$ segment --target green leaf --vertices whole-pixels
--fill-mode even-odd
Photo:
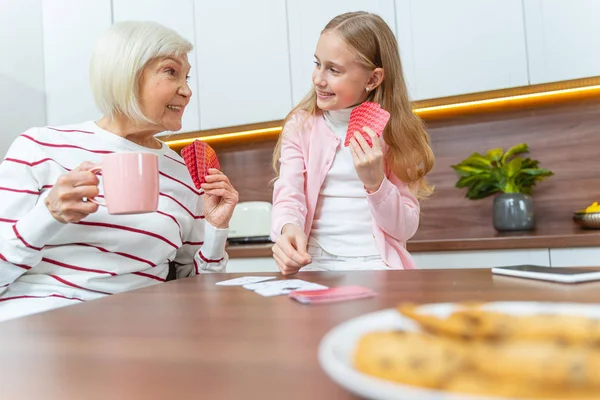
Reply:
[[[455,185],[455,187],[460,188],[469,187],[480,181],[485,181],[489,180],[489,174],[477,174],[479,175],[464,176],[459,179]]]
[[[522,173],[527,174],[532,176],[543,177],[548,177],[554,175],[551,171],[546,169],[540,168],[524,168],[519,171]]]
[[[487,169],[487,168],[491,167],[492,163],[492,160],[478,153],[474,153],[471,155],[460,163],[460,164],[483,168]]]
[[[504,170],[507,177],[510,178],[514,177],[521,170],[523,158],[517,157],[511,160],[507,163],[502,166],[503,171]]]
[[[486,182],[480,182],[467,191],[466,197],[473,200],[484,198],[495,193],[500,190],[496,187]]]
[[[522,168],[538,168],[539,162],[540,161],[534,160],[533,160],[530,158],[524,158],[522,162]]]
[[[521,193],[522,191],[521,186],[517,185],[514,179],[507,179],[507,182],[505,187],[503,191],[505,193]]]
[[[501,160],[503,153],[503,149],[501,148],[494,148],[496,149],[491,149],[486,152],[487,155],[489,159],[496,162]]]
[[[528,144],[522,143],[514,146],[508,149],[504,155],[502,157],[501,161],[502,163],[506,163],[511,157],[515,155],[524,153],[529,152],[529,149],[527,145]]]
[[[504,191],[506,190],[507,178],[506,172],[501,168],[496,168],[492,170],[491,174],[491,178],[490,180],[494,186],[496,186],[500,191]]]
[[[467,165],[462,164],[458,164],[452,166],[453,169],[462,176],[469,176],[475,174],[484,173],[485,171],[484,169]]]

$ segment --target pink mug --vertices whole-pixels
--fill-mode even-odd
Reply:
[[[107,207],[109,213],[114,215],[127,214],[135,214],[155,212],[158,206],[159,190],[159,180],[158,157],[151,153],[131,152],[110,153],[103,157],[101,165],[93,168],[89,171],[94,172],[102,171],[102,180],[104,191],[104,204],[97,199],[88,199],[101,206]]]

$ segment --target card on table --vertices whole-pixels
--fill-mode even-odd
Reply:
[[[261,282],[277,278],[275,277],[253,276],[245,276],[218,282],[217,281],[216,285],[227,286],[241,286],[249,284]]]
[[[327,303],[366,298],[371,297],[376,295],[377,293],[368,288],[359,286],[342,286],[340,287],[329,288],[324,290],[300,291],[295,291],[290,293],[289,296],[293,299],[304,304],[314,304]]]
[[[181,154],[183,158],[194,183],[197,189],[200,189],[200,185],[205,182],[205,178],[208,174],[209,167],[210,168],[220,169],[220,164],[216,155],[216,152],[206,143],[196,139],[195,141],[181,150]]]
[[[261,295],[267,297],[281,295],[286,295],[293,291],[298,290],[306,291],[327,289],[329,287],[326,286],[298,279],[290,279],[284,280],[262,282],[245,285],[243,287],[247,289],[252,290]]]
[[[384,129],[390,117],[390,113],[381,107],[378,103],[369,102],[365,102],[351,111],[349,123],[345,140],[344,146],[348,147],[355,131],[361,133],[371,148],[372,144],[371,138],[362,128],[366,126],[370,128],[376,133],[378,137],[382,135]]]

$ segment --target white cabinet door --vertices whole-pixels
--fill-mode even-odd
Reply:
[[[3,158],[13,140],[27,129],[36,126],[44,126],[46,122],[43,45],[42,34],[42,7],[41,0],[0,0],[0,52],[2,59],[0,66],[0,157]]]
[[[47,120],[48,125],[58,125],[71,124],[89,120],[97,120],[101,115],[94,101],[90,86],[89,77],[90,60],[97,39],[103,31],[111,25],[111,0],[43,0],[43,22]]]
[[[522,4],[520,0],[396,0],[396,8],[399,37],[410,35],[412,58],[409,63],[405,63],[405,69],[414,68],[404,73],[415,81],[410,83],[413,100],[427,99],[527,85],[528,79]]]
[[[129,20],[154,21],[173,29],[190,42],[196,47],[194,27],[194,0],[113,0],[113,8],[114,22]],[[187,107],[184,113],[181,132],[188,132],[200,130],[199,106],[198,95],[198,68],[195,61],[195,49],[188,55],[189,61],[192,66],[190,73],[190,77],[189,84],[193,94]],[[169,134],[172,132],[166,132],[163,134]]]
[[[600,266],[600,247],[591,247],[587,248],[568,248],[550,249],[550,259],[552,267],[581,267],[590,266],[595,267]]]
[[[246,273],[269,272],[279,272],[274,260],[272,257],[259,257],[255,258],[229,258],[226,268],[226,272],[231,273]]]
[[[600,1],[594,0],[524,0],[524,4],[530,74],[530,83],[533,84],[595,76],[600,75],[600,53],[597,48],[598,37],[600,37]]]
[[[471,268],[490,268],[500,266],[507,266],[527,264],[546,266],[550,266],[549,252],[548,249],[526,249],[522,250],[497,250],[475,251],[455,251],[433,252],[417,252],[411,253],[417,265],[418,269]]]
[[[286,24],[286,9],[284,0],[222,0],[218,1],[196,0],[195,7],[196,35],[198,44],[197,65],[199,72],[199,91],[202,129],[207,129],[283,119],[291,109],[290,68]]]
[[[334,17],[345,12],[356,11],[366,11],[380,15],[395,33],[395,29],[394,0],[287,0],[287,15],[289,35],[293,101],[295,105],[308,91],[312,85],[312,73],[314,66],[314,53],[320,33],[328,22]]]

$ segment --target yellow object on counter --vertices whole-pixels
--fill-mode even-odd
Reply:
[[[588,206],[585,210],[586,213],[589,213],[600,212],[600,204],[599,206],[598,202],[594,202],[592,205]]]

